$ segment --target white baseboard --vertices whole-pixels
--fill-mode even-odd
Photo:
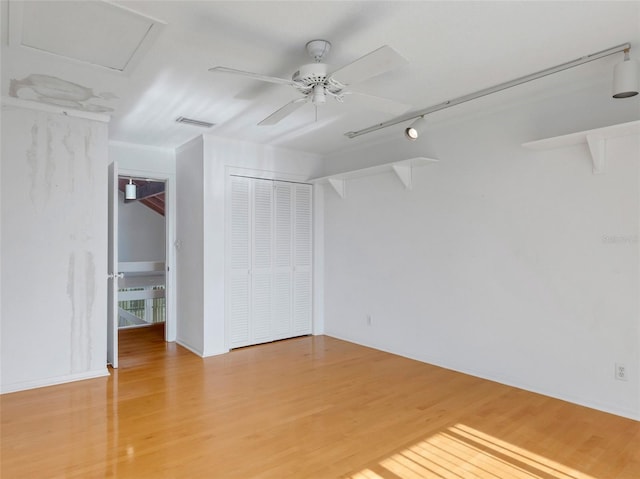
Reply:
[[[198,349],[193,347],[180,338],[177,338],[175,342],[182,347],[188,350],[194,354],[200,357],[204,357],[203,352]]]
[[[32,389],[50,386],[88,379],[92,379],[102,377],[109,376],[109,372],[106,367],[101,369],[50,378],[14,383],[0,386],[0,394],[15,392]]]
[[[182,340],[178,338],[175,342],[179,345],[183,347],[196,355],[202,358],[220,355],[224,354],[229,352],[229,350],[216,351],[210,352],[212,351],[202,351],[198,349],[193,347]]]
[[[227,349],[225,350],[209,351],[205,351],[202,356],[203,358],[205,357],[209,357],[216,356],[228,353],[230,351]]]

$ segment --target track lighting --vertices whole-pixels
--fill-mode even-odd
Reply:
[[[134,183],[130,177],[129,182],[129,183],[125,185],[125,199],[130,200],[135,200],[137,197],[137,188],[136,184],[132,184]]]
[[[356,131],[350,131],[344,134],[349,138],[353,138],[408,121],[416,120],[409,128],[405,129],[405,136],[412,141],[419,137],[418,122],[424,120],[425,115],[442,110],[513,87],[590,62],[612,55],[625,52],[625,60],[616,66],[614,72],[614,85],[613,98],[628,98],[638,94],[638,67],[637,62],[629,58],[630,43],[629,42],[598,52],[521,77],[450,100],[425,108],[407,113],[390,120]]]
[[[636,60],[631,60],[629,54],[629,49],[624,49],[624,60],[616,65],[614,69],[613,82],[613,98],[628,98],[637,95],[639,91],[638,72],[638,64]]]
[[[409,140],[414,141],[418,138],[421,131],[426,124],[426,120],[423,115],[416,120],[408,127],[405,130],[405,137]]]

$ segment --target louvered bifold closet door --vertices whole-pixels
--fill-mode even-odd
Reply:
[[[228,337],[231,348],[245,346],[250,344],[251,297],[250,293],[251,281],[251,241],[250,237],[251,223],[250,200],[251,182],[248,178],[230,177],[230,210],[231,222],[229,264],[230,283],[229,288],[227,309],[229,317],[229,332]]]
[[[293,260],[293,250],[292,239],[293,235],[292,206],[293,189],[291,183],[274,182],[274,284],[272,325],[273,339],[280,339],[291,337],[293,329],[292,324]]]
[[[229,280],[226,297],[226,313],[228,320],[228,342],[230,348],[234,348],[312,333],[312,190],[310,185],[231,176],[228,185],[228,210],[230,227],[228,231],[228,268]]]
[[[252,278],[251,291],[252,299],[251,303],[252,315],[250,323],[251,344],[255,344],[272,340],[271,323],[273,290],[272,285],[272,271],[273,227],[272,223],[273,215],[273,182],[265,180],[254,180],[252,208],[253,212],[252,265],[251,274]]]
[[[312,189],[311,185],[301,184],[294,184],[293,188],[294,198],[293,202],[294,206],[293,249],[294,266],[293,279],[293,323],[294,335],[310,334],[312,330]]]

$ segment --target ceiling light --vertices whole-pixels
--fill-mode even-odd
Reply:
[[[423,115],[416,120],[408,127],[405,130],[405,137],[412,141],[416,140],[421,132],[421,130],[426,126],[426,120]]]
[[[614,69],[613,84],[613,98],[628,98],[637,95],[639,91],[638,72],[638,64],[636,60],[631,60],[629,54],[629,49],[624,49],[624,60],[616,65]]]
[[[137,197],[137,188],[136,184],[133,184],[132,179],[129,179],[129,183],[125,185],[125,199],[130,200],[135,200]]]

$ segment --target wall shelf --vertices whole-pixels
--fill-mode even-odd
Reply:
[[[342,199],[346,197],[346,186],[347,180],[393,171],[402,183],[406,189],[411,190],[413,185],[412,182],[412,173],[414,168],[429,165],[440,160],[423,157],[418,157],[405,160],[387,163],[381,165],[339,173],[332,175],[310,179],[309,182],[313,184],[330,184]]]
[[[567,147],[582,144],[587,144],[591,154],[593,165],[593,174],[600,174],[604,173],[607,156],[606,144],[608,139],[613,138],[640,134],[640,121],[634,121],[560,136],[523,143],[523,147],[535,150],[546,150]]]

